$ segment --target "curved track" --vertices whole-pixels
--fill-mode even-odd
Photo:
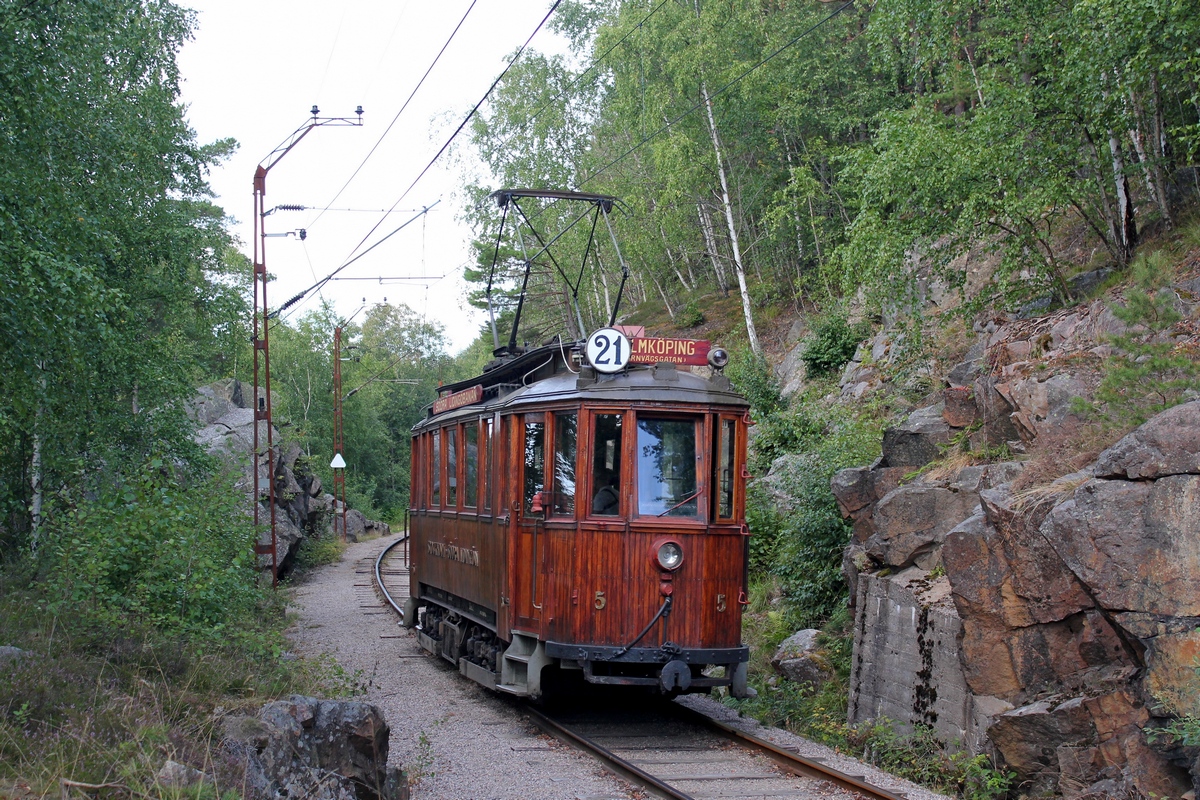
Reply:
[[[386,603],[403,619],[403,603],[409,594],[409,536],[406,532],[394,542],[385,547],[376,558],[374,564],[374,575],[375,585]]]
[[[619,701],[578,705],[548,712],[525,705],[524,710],[545,733],[594,756],[614,772],[655,795],[674,800],[769,798],[777,800],[808,800],[835,797],[849,798],[866,797],[876,800],[905,800],[902,796],[867,783],[863,777],[849,775],[728,726],[677,703],[662,701],[646,702],[644,695],[630,703],[627,693]],[[402,604],[409,590],[408,539],[406,534],[383,549],[373,563],[375,585],[385,601],[402,618]]]

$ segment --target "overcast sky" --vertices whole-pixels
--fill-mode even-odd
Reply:
[[[183,0],[199,13],[195,37],[180,53],[183,100],[201,143],[231,136],[240,143],[238,153],[209,176],[219,202],[237,222],[235,230],[250,255],[253,175],[258,164],[309,118],[314,103],[322,116],[353,116],[357,105],[364,107],[363,127],[323,127],[312,131],[267,176],[266,208],[297,203],[315,210],[275,213],[265,219],[268,234],[307,229],[304,243],[295,236],[268,238],[265,263],[276,279],[269,284],[268,301],[273,308],[340,267],[426,165],[505,66],[506,60],[533,32],[550,7],[549,0],[478,0],[453,42],[386,137],[379,140],[470,5],[470,0],[344,0],[340,4],[307,0]],[[460,223],[462,167],[443,157],[415,187],[363,246],[370,245],[425,207],[439,205],[339,275],[379,280],[331,281],[322,291],[344,317],[355,312],[363,302],[400,301],[444,325],[456,351],[474,339],[484,315],[467,310],[461,277],[470,231]],[[544,28],[530,46],[544,52],[561,52],[564,43]],[[376,152],[335,202],[334,197],[378,142]],[[320,298],[314,294],[296,313],[315,308]],[[398,276],[433,276],[417,281],[389,281]],[[457,142],[466,145],[466,129]]]

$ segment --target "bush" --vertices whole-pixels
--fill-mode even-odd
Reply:
[[[174,473],[159,459],[152,459],[139,473],[70,508],[60,509],[49,518],[47,539],[52,546],[51,610],[85,616],[105,625],[133,617],[160,627],[193,631],[216,630],[252,609],[260,598],[252,547],[256,538],[252,521],[241,506],[243,495],[234,485],[233,475],[196,476],[195,484],[188,486],[187,475]]]
[[[817,321],[807,341],[801,357],[810,378],[833,373],[841,369],[853,356],[860,341],[866,336],[867,332],[862,325],[850,326],[844,316],[834,314]]]
[[[848,541],[850,528],[842,518],[829,483],[837,470],[870,462],[878,455],[886,412],[882,407],[864,406],[856,413],[841,407],[825,408],[806,394],[793,409],[765,418],[753,440],[752,470],[765,473],[772,460],[785,453],[792,455],[789,463],[780,466],[784,471],[772,478],[777,491],[787,496],[786,510],[777,509],[761,483],[752,485],[748,493],[747,516],[751,531],[751,570],[755,573],[769,572],[780,579],[787,613],[801,627],[820,625],[845,601],[847,591],[841,574],[841,553]]]
[[[1115,352],[1104,361],[1103,376],[1096,393],[1104,418],[1119,426],[1128,427],[1140,424],[1153,415],[1182,401],[1186,391],[1200,389],[1200,354],[1194,344],[1178,343],[1172,336],[1182,318],[1173,305],[1174,294],[1157,290],[1165,280],[1166,271],[1165,258],[1160,252],[1147,257],[1140,257],[1131,265],[1135,286],[1126,293],[1126,304],[1111,306],[1112,314],[1128,326],[1126,332],[1110,337]],[[1078,401],[1075,410],[1096,411],[1097,407]]]
[[[675,320],[678,325],[683,328],[690,328],[695,327],[701,324],[705,321],[705,317],[695,300],[690,300],[677,315]]]
[[[741,348],[731,354],[730,362],[725,371],[737,390],[747,398],[756,414],[764,417],[778,412],[786,407],[779,384],[770,365],[764,356],[755,354],[748,348]]]

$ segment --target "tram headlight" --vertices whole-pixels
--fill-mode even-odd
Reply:
[[[724,348],[717,347],[710,350],[708,356],[708,361],[711,367],[721,371],[729,362],[729,354]]]
[[[683,560],[683,551],[681,545],[673,540],[661,540],[655,544],[654,553],[654,558],[658,566],[664,571],[671,572],[679,568]]]

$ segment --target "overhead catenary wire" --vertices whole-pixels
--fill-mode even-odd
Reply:
[[[392,209],[396,208],[428,172],[441,157],[490,96],[513,65],[518,61],[533,39],[561,4],[562,0],[555,0],[552,6],[508,63],[438,151],[394,203]],[[346,261],[323,280],[291,298],[282,306],[274,312],[272,316],[277,316],[289,307],[301,301],[311,292],[330,280],[338,273],[375,249],[416,219],[412,218],[359,253],[359,249],[386,219],[386,214],[360,241],[351,252]],[[421,213],[425,213],[440,201],[440,199],[432,205],[425,208]]]
[[[525,51],[534,37],[538,33],[558,7],[563,0],[556,0],[550,9],[480,99],[472,108],[455,130],[438,151],[396,201],[397,206],[413,189],[441,157],[490,96],[504,77]],[[382,223],[382,219],[363,239],[355,248],[352,255]]]
[[[848,0],[832,12],[762,59],[711,93],[709,99],[719,96],[758,69],[785,51],[789,49],[823,25],[836,17],[853,4],[854,0]],[[684,111],[667,121],[658,129],[647,135],[619,156],[605,164],[582,180],[579,185],[584,186],[638,150],[643,146],[704,105],[706,101],[700,100]]]
[[[309,228],[315,224],[341,195],[360,172],[390,132],[441,58],[459,31],[476,4],[477,0],[473,0],[437,54],[389,124],[355,170],[321,212],[309,224]],[[373,233],[383,222],[382,218],[379,223],[369,231],[363,241]],[[389,210],[384,217],[389,214],[394,212]]]
[[[325,277],[319,280],[313,285],[291,297],[271,314],[272,318],[278,317],[281,313],[305,299],[310,293],[321,288],[343,270],[360,259],[385,242],[441,202],[440,198],[429,206],[424,208],[414,216],[410,218],[366,250],[345,262]]]

